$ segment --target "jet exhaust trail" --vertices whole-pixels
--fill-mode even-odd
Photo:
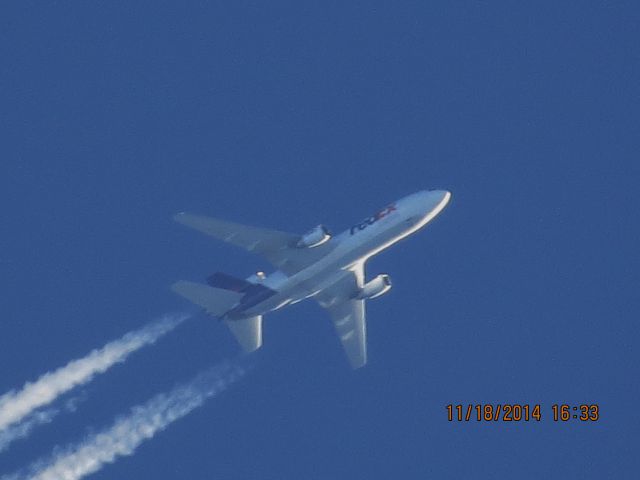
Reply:
[[[83,400],[83,398],[78,397],[67,400],[62,408],[51,408],[34,412],[29,415],[20,422],[9,426],[4,430],[0,431],[0,453],[7,449],[14,441],[28,437],[36,427],[52,422],[55,417],[62,412],[72,412],[76,410],[78,402]]]
[[[0,452],[5,450],[16,440],[27,437],[31,433],[33,429],[40,425],[50,423],[59,412],[58,410],[53,408],[41,411],[34,412],[21,422],[17,424],[11,425],[4,430],[0,432]]]
[[[122,362],[132,353],[144,346],[155,343],[158,339],[181,324],[189,316],[185,314],[165,316],[135,331],[129,332],[119,339],[108,343],[100,349],[93,350],[85,357],[71,361],[63,367],[43,375],[33,383],[27,383],[18,391],[14,390],[6,393],[0,397],[0,433],[12,425],[25,419],[37,409],[53,402],[61,395],[67,392],[76,386],[88,383],[95,375],[104,372],[114,365]]]
[[[20,473],[2,477],[2,480],[26,479],[37,480],[77,480],[97,471],[107,464],[115,462],[119,457],[132,455],[138,446],[203,404],[208,399],[217,395],[244,375],[244,369],[230,362],[226,362],[201,373],[186,384],[179,385],[167,393],[160,393],[144,404],[133,407],[128,416],[117,419],[111,427],[93,435],[75,445],[70,446],[59,453],[54,454],[49,460],[35,462],[28,470],[27,474]]]

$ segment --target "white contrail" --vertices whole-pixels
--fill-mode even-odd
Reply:
[[[27,437],[32,431],[36,427],[43,424],[50,423],[59,412],[58,409],[51,409],[34,412],[21,422],[17,424],[11,425],[4,430],[0,432],[0,452],[1,452],[8,448],[10,444],[19,439]]]
[[[89,382],[96,374],[104,372],[116,363],[123,362],[128,355],[146,345],[152,344],[162,336],[176,327],[186,319],[186,314],[166,316],[138,330],[128,333],[119,339],[109,343],[100,349],[93,350],[86,357],[69,362],[66,366],[45,374],[32,383],[26,383],[23,388],[17,391],[13,390],[0,397],[0,432],[15,423],[20,421],[42,406],[48,405],[64,393],[79,385]]]
[[[77,407],[77,403],[84,399],[80,397],[76,397],[66,401],[62,408],[51,408],[34,412],[29,415],[20,422],[11,425],[0,432],[0,452],[6,450],[14,441],[25,438],[30,435],[33,430],[38,426],[50,423],[61,411],[67,412],[71,412],[75,411]]]
[[[243,375],[245,370],[232,363],[226,362],[221,365],[203,372],[187,383],[176,387],[169,392],[157,395],[144,404],[133,407],[128,416],[117,419],[111,427],[101,432],[92,435],[83,441],[56,454],[48,460],[35,462],[27,474],[15,474],[3,477],[1,480],[28,478],[32,480],[78,480],[101,469],[104,465],[115,462],[118,457],[132,455],[140,444],[201,405],[208,399],[218,394]]]

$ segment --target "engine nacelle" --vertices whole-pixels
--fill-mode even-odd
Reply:
[[[320,245],[327,242],[331,238],[331,234],[329,230],[323,225],[318,225],[302,236],[302,238],[298,241],[296,246],[299,248],[312,248]]]
[[[382,295],[392,288],[392,284],[389,275],[385,274],[381,274],[376,277],[364,285],[360,291],[356,298],[361,299],[370,299],[375,298]]]

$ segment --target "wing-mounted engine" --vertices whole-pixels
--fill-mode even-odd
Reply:
[[[318,225],[309,231],[300,238],[296,245],[297,248],[311,248],[316,247],[325,243],[331,238],[331,234],[327,227],[323,225]]]
[[[365,284],[360,291],[356,298],[361,299],[370,299],[378,297],[382,295],[391,289],[392,285],[389,275],[385,274],[381,274],[376,277],[370,281]]]

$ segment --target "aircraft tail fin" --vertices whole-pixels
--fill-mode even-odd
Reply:
[[[238,320],[226,320],[225,322],[238,342],[246,353],[256,350],[262,346],[262,315]]]
[[[207,285],[186,281],[178,281],[171,286],[172,290],[192,302],[204,308],[206,312],[217,317],[221,317],[235,306],[245,294],[240,292],[224,288],[215,288]],[[248,353],[258,349],[262,344],[262,315],[236,320],[225,320],[225,322],[244,351]]]
[[[244,295],[238,292],[187,281],[178,281],[171,286],[172,290],[192,302],[204,308],[209,314],[220,317],[230,310],[233,306],[237,304]]]

